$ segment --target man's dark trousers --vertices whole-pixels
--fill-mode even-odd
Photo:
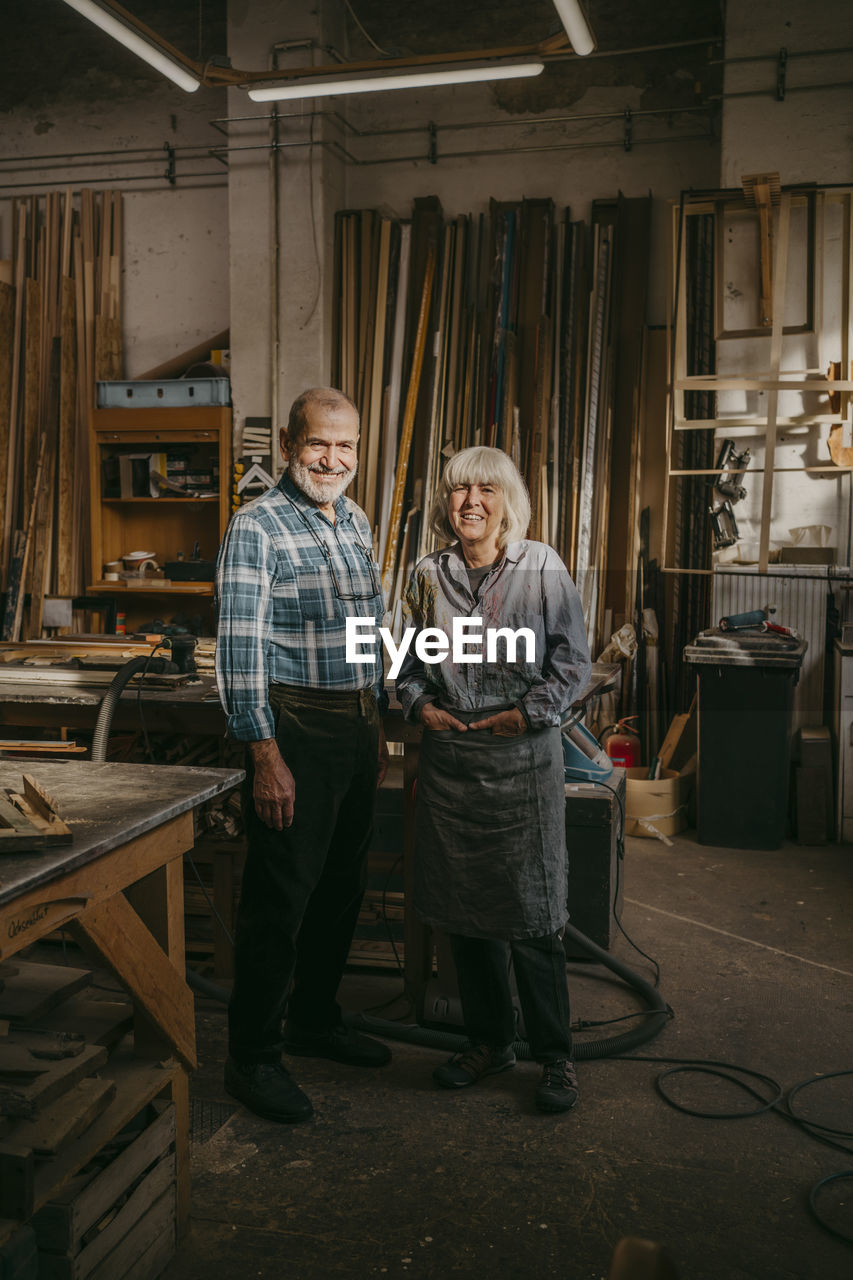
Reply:
[[[336,997],[364,892],[366,859],[372,833],[378,761],[379,716],[373,691],[308,690],[273,684],[269,699],[276,718],[276,738],[283,758],[296,780],[293,825],[279,832],[266,826],[256,815],[252,798],[253,775],[249,759],[244,795],[248,848],[236,924],[233,991],[229,1008],[229,1053],[239,1063],[278,1062],[282,1047],[282,1020],[284,1013],[301,1030],[322,1034],[340,1023],[341,1012]]]

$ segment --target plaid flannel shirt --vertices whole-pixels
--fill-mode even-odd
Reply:
[[[334,526],[302,493],[285,472],[279,484],[234,514],[223,541],[217,563],[218,620],[216,670],[219,693],[228,716],[228,736],[249,742],[274,736],[275,723],[268,699],[269,684],[278,683],[314,689],[355,690],[374,687],[382,711],[386,706],[382,652],[378,631],[384,612],[378,569],[374,561],[368,519],[357,505],[343,495],[336,501]],[[345,625],[347,616],[372,617],[378,629],[373,663],[351,664],[345,660]],[[363,643],[359,652],[370,652]]]

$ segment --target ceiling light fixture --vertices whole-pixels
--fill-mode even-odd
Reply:
[[[580,0],[554,0],[555,7],[574,51],[579,56],[586,56],[596,48],[596,42]]]
[[[194,92],[200,87],[201,77],[190,69],[189,60],[183,60],[179,52],[151,33],[147,34],[130,14],[111,0],[105,0],[105,4],[99,4],[91,0],[65,0],[66,4],[94,23],[113,38],[187,92]]]
[[[343,66],[333,75],[303,77],[250,88],[248,92],[249,98],[258,102],[296,99],[434,86],[536,76],[544,70],[544,63],[538,59],[527,58],[523,60],[501,60],[460,63],[454,65],[420,70],[400,70],[384,73],[380,70],[346,73]]]

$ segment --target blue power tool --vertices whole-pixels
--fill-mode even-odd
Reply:
[[[579,721],[582,712],[564,723],[561,728],[561,732],[564,760],[565,782],[578,781],[593,783],[606,780],[613,771],[613,764],[610,758],[592,733]]]

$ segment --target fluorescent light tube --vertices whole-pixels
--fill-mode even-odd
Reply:
[[[143,36],[112,13],[90,0],[64,0],[68,5],[98,26],[113,38],[187,92],[195,92],[200,86],[200,79]]]
[[[595,39],[592,33],[582,6],[578,0],[554,0],[555,7],[574,51],[577,55],[582,56],[588,55],[595,47]]]
[[[536,76],[544,70],[544,64],[541,60],[507,61],[486,63],[461,63],[457,66],[411,71],[401,69],[386,74],[379,71],[355,72],[350,75],[307,77],[282,83],[259,86],[248,90],[248,97],[257,102],[306,98],[477,82]]]

